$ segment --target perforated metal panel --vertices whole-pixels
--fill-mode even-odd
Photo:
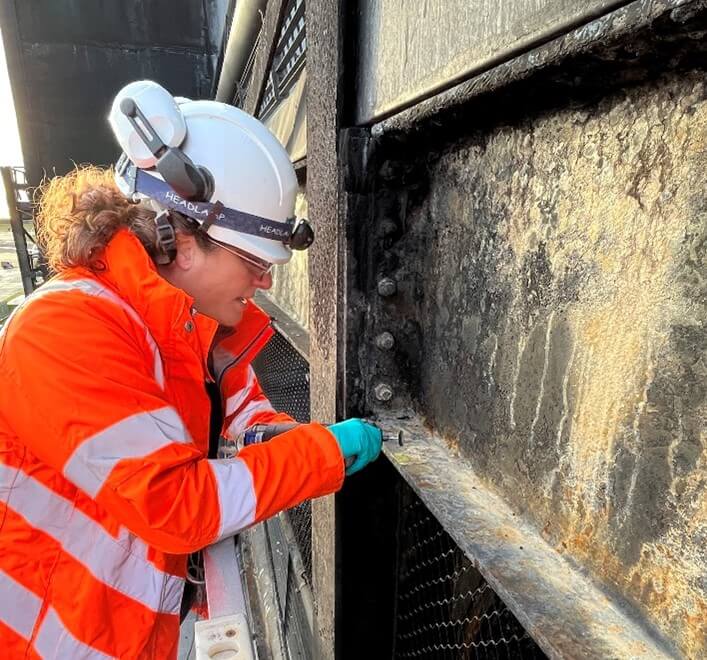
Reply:
[[[254,361],[253,366],[264,392],[276,410],[288,413],[296,420],[303,423],[308,422],[310,418],[309,385],[309,364],[281,333],[276,333]],[[311,586],[311,507],[308,501],[286,512],[292,527],[305,569],[305,579]]]
[[[312,566],[311,537],[312,531],[310,502],[305,502],[263,523],[272,561],[272,568],[277,598],[278,618],[290,658],[310,658],[313,652],[313,631],[311,625],[311,602]],[[277,332],[252,363],[263,390],[275,409],[287,413],[300,423],[307,423],[310,417],[309,382],[309,366],[306,360],[282,333]]]
[[[303,423],[308,422],[310,418],[309,387],[309,366],[307,362],[287,340],[281,333],[277,332],[262,350],[253,362],[253,366],[262,388],[276,410],[288,413],[296,420]]]

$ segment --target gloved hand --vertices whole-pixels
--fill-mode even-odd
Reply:
[[[359,471],[366,465],[376,459],[380,454],[382,442],[382,433],[380,429],[359,419],[352,418],[328,427],[329,431],[334,435],[340,447],[346,462],[350,459],[356,459],[346,470],[346,475],[349,476]]]

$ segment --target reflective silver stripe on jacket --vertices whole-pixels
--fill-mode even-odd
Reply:
[[[226,400],[225,409],[225,415],[228,416],[235,412],[240,408],[250,395],[256,383],[256,376],[252,366],[249,365],[247,371],[247,379],[244,386]]]
[[[144,330],[146,341],[153,355],[153,370],[154,378],[162,390],[165,386],[165,380],[163,362],[156,343],[143,320],[129,304],[119,296],[96,280],[88,279],[79,279],[75,280],[53,280],[43,285],[38,289],[22,303],[21,307],[54,292],[79,291],[87,295],[106,299],[122,309]],[[17,308],[4,327],[8,327],[12,317],[20,308]]]
[[[228,536],[232,536],[252,524],[255,520],[256,508],[256,500],[252,474],[246,465],[241,459],[228,459],[210,460],[209,464],[213,471],[217,485],[220,510],[220,526],[217,541]]]
[[[81,442],[65,464],[62,474],[92,497],[95,498],[117,463],[123,459],[142,458],[174,442],[183,444],[191,442],[191,438],[176,410],[170,407],[165,407],[160,409],[135,414],[127,417]]]
[[[33,644],[34,648],[45,660],[51,658],[77,660],[103,660],[113,658],[77,640],[66,628],[55,610],[50,607],[46,613]]]
[[[251,425],[250,421],[256,413],[265,412],[271,413],[275,412],[272,406],[265,396],[262,395],[257,398],[249,402],[236,416],[229,425],[228,431],[231,437],[236,437]]]
[[[19,635],[27,640],[31,638],[32,632],[41,608],[41,599],[34,593],[16,581],[1,569],[0,571],[0,620]]]
[[[0,464],[0,500],[30,524],[58,542],[66,553],[78,561],[98,580],[156,612],[175,614],[179,612],[184,583],[183,579],[161,571],[145,558],[133,554],[129,545],[122,543],[111,536],[101,525],[76,508],[72,502],[59,495],[20,469]]]

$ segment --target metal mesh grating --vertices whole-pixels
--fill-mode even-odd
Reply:
[[[395,658],[464,659],[491,659],[542,658],[546,657],[529,635],[426,507],[407,484],[402,484],[399,524],[399,549],[395,626]]]
[[[303,561],[305,573],[304,577],[308,585],[312,586],[312,560],[311,537],[311,505],[308,500],[300,505],[289,510],[287,514],[292,526]]]
[[[276,333],[254,361],[253,366],[263,390],[275,409],[287,413],[299,422],[308,422],[310,418],[309,379],[309,364],[281,333]],[[295,536],[305,570],[305,580],[311,585],[312,568],[311,543],[311,506],[309,502],[305,502],[289,510],[287,514]]]
[[[263,390],[275,409],[287,413],[299,422],[304,423],[310,421],[309,380],[309,366],[307,362],[287,340],[281,333],[277,332],[262,350],[253,362],[253,367]]]

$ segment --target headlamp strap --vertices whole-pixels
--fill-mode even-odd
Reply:
[[[279,222],[223,206],[220,202],[213,203],[187,200],[178,195],[168,184],[136,167],[134,192],[147,196],[163,206],[196,220],[206,228],[215,225],[251,235],[278,241],[289,244],[294,224],[294,219],[283,222]]]
[[[206,218],[202,223],[202,230],[207,231],[211,226],[216,223],[217,218],[222,214],[225,208],[222,203],[217,201],[218,202],[213,203],[211,209]]]

